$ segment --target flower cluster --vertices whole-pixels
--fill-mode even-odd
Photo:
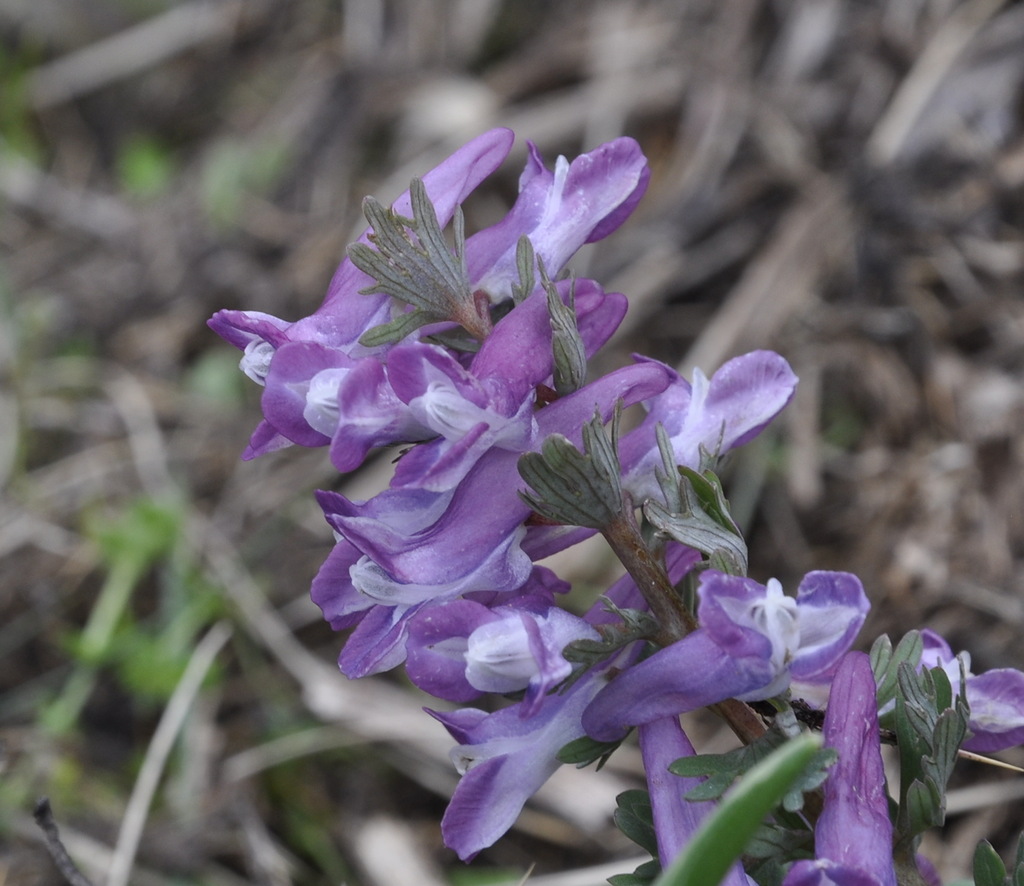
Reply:
[[[775,579],[762,585],[745,575],[745,550],[711,469],[717,458],[757,436],[789,401],[798,381],[782,356],[762,350],[731,359],[709,378],[695,369],[689,382],[667,365],[644,357],[588,382],[585,361],[610,339],[626,313],[627,297],[563,273],[576,250],[617,230],[648,187],[649,169],[637,142],[623,137],[549,170],[532,144],[513,208],[499,224],[465,237],[459,205],[509,154],[514,135],[500,128],[472,140],[412,185],[389,209],[369,199],[364,207],[371,227],[349,251],[317,312],[293,323],[260,312],[223,310],[210,319],[211,328],[242,351],[241,369],[262,388],[263,415],[243,456],[250,459],[292,445],[325,447],[338,472],[352,471],[380,447],[404,446],[388,487],[364,502],[330,490],[316,495],[337,541],[312,584],[312,596],[334,629],[350,629],[338,665],[352,679],[401,666],[426,693],[457,706],[499,695],[505,704],[429,711],[458,742],[452,757],[462,777],[442,825],[447,844],[468,860],[510,828],[525,802],[560,764],[560,750],[581,739],[606,749],[638,726],[661,864],[671,863],[712,808],[681,799],[698,780],[667,775],[668,764],[694,754],[677,716],[702,707],[770,702],[781,712],[792,697],[825,712],[823,741],[839,758],[823,779],[823,803],[813,835],[815,857],[789,866],[785,883],[893,883],[894,838],[881,766],[876,685],[886,674],[851,649],[870,606],[861,583],[849,573],[811,571],[790,597]],[[904,682],[938,668],[971,707],[969,748],[996,750],[1024,739],[1024,674],[1011,670],[973,676],[939,637],[928,633],[894,664]],[[585,614],[574,614],[558,602],[569,586],[538,561],[596,532],[604,534],[628,570]],[[618,410],[641,403],[647,418],[620,437]],[[454,221],[454,248],[441,231]],[[728,877],[750,882],[737,864]]]

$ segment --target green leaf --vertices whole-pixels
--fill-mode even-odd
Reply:
[[[712,755],[697,755],[676,760],[669,767],[669,771],[677,775],[688,777],[707,776],[706,780],[685,793],[686,799],[695,802],[719,799],[723,796],[735,779],[750,771],[780,747],[784,746],[792,737],[780,723],[776,723],[757,741],[724,754]],[[810,765],[783,798],[782,806],[786,811],[795,812],[803,807],[804,795],[820,786],[827,777],[828,770],[837,759],[834,749],[823,748],[812,757]]]
[[[973,874],[975,886],[1004,886],[1006,879],[1006,871],[1003,861],[990,843],[986,841],[978,842],[973,859]]]
[[[556,287],[544,274],[543,281],[547,296],[547,305],[552,334],[552,345],[554,361],[554,388],[562,396],[578,391],[586,381],[587,361],[585,346],[579,332],[574,304],[574,288],[570,289],[568,305],[563,302]]]
[[[894,650],[891,641],[887,635],[880,636],[871,647],[870,660],[877,687],[876,700],[880,710],[894,700],[896,694],[898,666],[905,662],[915,669],[920,661],[923,650],[923,642],[920,632],[915,630],[905,635]],[[883,718],[883,725],[890,727],[891,714]]]
[[[897,666],[894,722],[900,761],[900,802],[895,824],[895,843],[899,851],[908,852],[919,834],[928,828],[942,824],[945,817],[945,790],[957,759],[957,753],[966,735],[969,712],[963,695],[953,698],[949,677],[939,668],[917,672],[907,660]],[[961,686],[965,679],[963,666],[961,662]]]
[[[613,816],[616,826],[632,841],[656,857],[657,853],[657,839],[654,827],[652,811],[649,794],[643,790],[628,790],[616,796],[617,808]]]
[[[409,188],[413,218],[407,218],[370,197],[363,201],[363,211],[373,231],[368,238],[372,246],[359,242],[349,247],[348,254],[353,264],[375,281],[360,291],[365,294],[383,293],[412,308],[402,327],[389,322],[385,331],[369,330],[359,341],[369,347],[375,342],[395,342],[397,333],[435,322],[452,322],[462,327],[479,339],[484,339],[492,327],[487,304],[478,303],[469,282],[464,253],[465,240],[461,210],[456,209],[454,220],[454,253],[449,247],[423,182],[414,178]]]
[[[583,429],[583,452],[577,449],[569,439],[556,433],[544,440],[540,452],[527,453],[519,458],[517,467],[520,475],[532,489],[534,493],[520,493],[523,500],[536,512],[557,523],[601,529],[611,523],[622,513],[624,505],[620,480],[621,471],[617,454],[618,412],[616,412],[610,436],[599,413]]]
[[[522,234],[517,242],[516,261],[519,282],[512,285],[512,293],[513,303],[517,305],[526,299],[533,291],[535,287],[535,254],[532,243],[526,234]]]
[[[656,886],[717,886],[754,836],[767,814],[775,807],[808,765],[821,747],[821,736],[809,733],[788,742],[748,772],[692,837],[685,849],[656,882]]]
[[[618,874],[608,878],[608,882],[613,886],[649,886],[661,872],[661,866],[655,858],[639,865],[632,874]]]
[[[145,199],[155,197],[167,191],[175,172],[173,157],[167,148],[154,139],[136,135],[128,140],[117,156],[118,175],[124,188],[135,196]]]
[[[574,765],[578,768],[583,768],[594,762],[598,763],[598,770],[602,767],[612,753],[620,746],[621,742],[601,742],[593,739],[588,736],[584,736],[563,746],[556,755],[560,763]]]

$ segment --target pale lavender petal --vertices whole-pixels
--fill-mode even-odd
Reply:
[[[518,704],[489,715],[481,711],[463,710],[450,713],[428,712],[445,725],[461,744],[451,753],[457,769],[463,774],[442,821],[442,831],[445,843],[467,861],[499,838],[512,826],[526,802],[560,766],[556,753],[567,743],[581,737],[580,714],[598,686],[596,681],[588,674],[565,693],[545,696],[534,716],[521,717]]]
[[[660,495],[651,477],[654,467],[661,464],[654,434],[655,424],[660,422],[668,433],[677,463],[693,468],[699,467],[701,447],[714,454],[723,454],[753,438],[784,408],[794,393],[797,379],[786,361],[780,355],[767,351],[755,351],[728,361],[709,380],[698,370],[694,369],[692,385],[673,371],[673,381],[664,392],[647,403],[649,414],[640,426],[623,439],[620,453],[628,487],[637,499]]]
[[[546,169],[535,146],[531,144],[528,163],[520,182],[520,195],[512,209],[502,222],[471,237],[466,245],[467,265],[473,286],[489,293],[493,301],[507,299],[511,293],[511,282],[518,280],[515,258],[518,239],[522,235],[528,235],[538,256],[552,278],[582,245],[605,236],[619,226],[633,209],[645,190],[650,175],[646,161],[636,142],[627,138],[620,138],[578,157],[570,163],[559,156],[553,173]]]
[[[969,727],[973,735],[962,744],[964,749],[977,752],[990,752],[1002,750],[1024,743],[1024,673],[1014,669],[993,669],[978,675],[970,675],[967,680],[967,699],[970,710]]]
[[[252,460],[262,455],[281,450],[294,444],[282,435],[268,422],[264,420],[259,423],[251,436],[248,444],[242,455],[242,460]]]
[[[846,572],[812,571],[805,576],[798,589],[797,600],[799,611],[800,646],[791,666],[792,679],[810,681],[829,676],[841,658],[849,649],[864,623],[870,604],[859,579],[854,575]]]

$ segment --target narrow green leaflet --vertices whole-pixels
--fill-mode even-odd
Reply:
[[[586,735],[567,744],[560,749],[557,755],[559,762],[576,766],[578,768],[583,768],[597,761],[597,769],[601,768],[610,756],[619,746],[622,742],[599,742]]]
[[[786,743],[748,772],[691,839],[686,848],[656,882],[654,886],[717,886],[757,832],[765,817],[779,802],[812,761],[821,746],[821,736],[809,733]]]
[[[367,331],[359,341],[368,346],[397,342],[414,330],[427,324],[446,321],[458,324],[479,339],[486,337],[491,325],[486,306],[479,305],[470,285],[464,257],[464,230],[461,212],[457,210],[454,219],[454,252],[449,248],[422,180],[414,179],[410,187],[413,218],[406,218],[369,197],[363,202],[364,213],[374,232],[368,237],[373,246],[358,242],[349,247],[349,256],[355,266],[373,278],[373,284],[363,289],[362,293],[384,293],[413,309],[391,322]]]
[[[731,574],[746,575],[748,563],[747,547],[740,531],[731,516],[719,478],[711,471],[698,472],[684,466],[676,468],[678,478],[674,484],[665,471],[672,471],[671,453],[664,429],[659,425],[657,431],[664,471],[656,471],[658,481],[664,495],[666,504],[653,499],[646,501],[643,507],[644,517],[664,535],[699,551],[709,558],[713,566]]]
[[[598,413],[583,429],[584,452],[580,452],[569,439],[559,434],[553,434],[544,441],[540,452],[525,453],[518,461],[518,472],[535,492],[520,495],[533,510],[556,523],[602,529],[617,518],[623,511],[623,500],[620,479],[621,472],[616,451],[617,427],[617,413],[610,436]]]
[[[552,345],[554,361],[554,370],[553,374],[555,390],[561,395],[567,395],[580,389],[586,381],[587,359],[585,347],[578,328],[574,304],[574,292],[571,288],[568,305],[563,302],[556,287],[545,275],[544,279],[550,323],[552,331]]]
[[[670,765],[669,770],[676,775],[691,777],[707,776],[706,780],[686,793],[686,799],[693,801],[715,800],[721,798],[736,779],[751,771],[779,748],[785,746],[791,739],[774,725],[757,741],[724,754],[712,755],[698,755],[682,758]],[[823,748],[811,757],[811,763],[781,799],[785,811],[794,812],[802,808],[804,795],[820,786],[827,777],[828,770],[836,760],[835,750]]]
[[[628,838],[657,858],[657,840],[653,820],[653,814],[649,795],[647,791],[634,789],[619,794],[616,798],[617,807],[613,817],[616,825]]]
[[[967,733],[968,707],[962,695],[954,698],[948,676],[939,668],[917,672],[908,661],[898,664],[894,725],[897,737],[901,768],[900,809],[895,822],[895,844],[899,854],[911,854],[917,837],[925,830],[943,823],[945,816],[945,789],[957,759],[957,753]]]
[[[891,703],[896,695],[898,666],[905,661],[913,668],[917,667],[923,651],[923,641],[919,631],[913,630],[904,636],[894,650],[888,634],[877,637],[870,650],[870,660],[877,688],[876,699],[880,710]],[[883,716],[883,726],[891,728],[891,716]]]
[[[977,845],[973,859],[973,874],[975,886],[1006,886],[1007,881],[1005,865],[999,855],[988,841],[982,841]]]

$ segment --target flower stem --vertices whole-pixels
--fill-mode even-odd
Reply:
[[[630,509],[625,507],[620,515],[601,530],[612,549],[635,582],[660,627],[651,640],[663,647],[673,643],[700,627],[697,620],[676,592],[663,565],[654,557],[644,541]],[[746,704],[734,699],[729,699],[710,707],[713,711],[723,718],[741,741],[749,745],[766,732],[766,728],[761,718]]]

